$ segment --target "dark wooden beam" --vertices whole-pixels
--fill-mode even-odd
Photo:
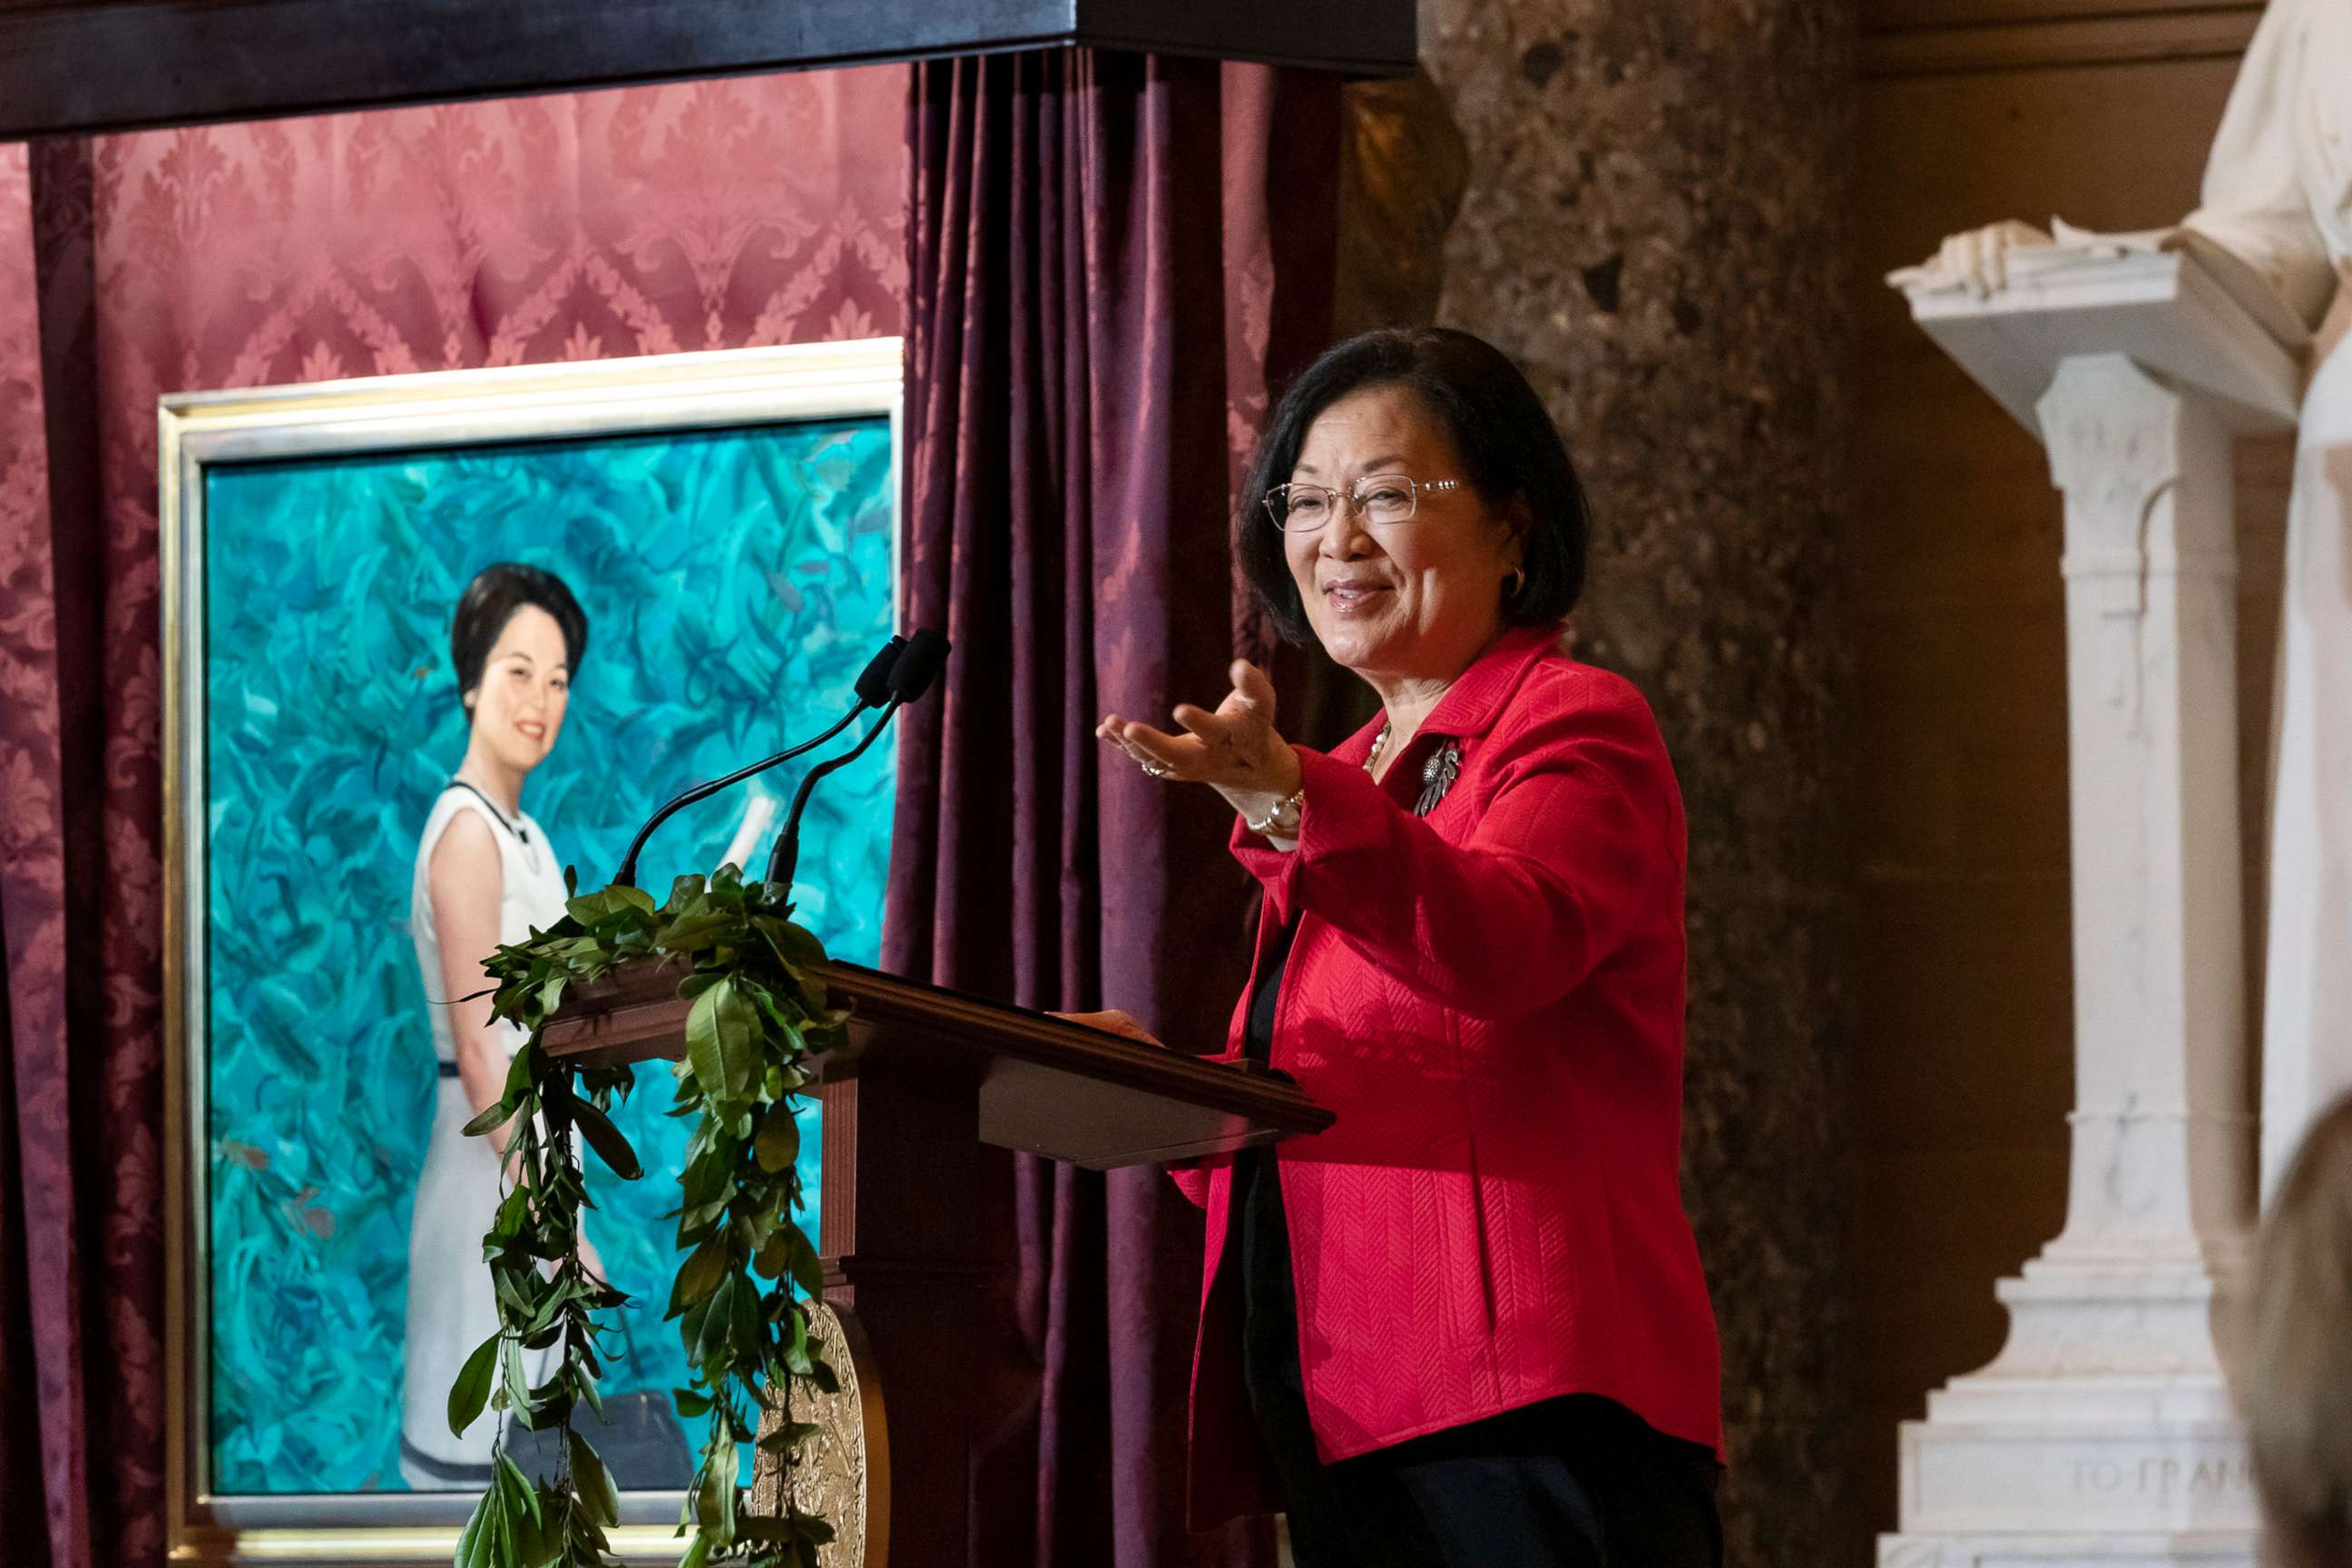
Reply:
[[[707,77],[1074,45],[1266,61],[1367,76],[1411,70],[1416,49],[1414,0],[0,0],[0,141]]]

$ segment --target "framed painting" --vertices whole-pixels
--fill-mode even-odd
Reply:
[[[606,883],[636,827],[669,795],[818,731],[849,706],[855,677],[895,624],[901,347],[891,340],[175,395],[160,410],[166,668],[167,942],[174,1560],[446,1561],[488,1467],[496,1412],[452,1434],[445,1401],[463,1354],[496,1326],[479,1242],[501,1176],[496,1152],[461,1130],[513,1044],[469,997],[485,942],[512,941],[561,914],[566,866],[584,890]],[[646,1173],[623,1184],[591,1161],[587,1238],[608,1279],[631,1294],[604,1384],[627,1429],[594,1433],[625,1489],[620,1549],[664,1560],[690,1462],[667,1394],[686,1382],[684,1347],[659,1312],[676,1264],[669,1212],[688,1123],[670,1118],[667,1068],[647,1063],[622,1114]],[[887,746],[834,777],[810,805],[799,878],[800,917],[843,959],[876,961],[894,787]],[[664,824],[643,852],[640,886],[763,858],[803,763],[724,793]]]

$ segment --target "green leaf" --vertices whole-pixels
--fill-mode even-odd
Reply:
[[[734,985],[716,986],[710,994],[719,998],[716,1012],[716,1026],[726,1098],[739,1100],[748,1093],[756,1065],[757,1021],[754,1010]]]
[[[738,1363],[755,1364],[765,1357],[765,1343],[759,1292],[738,1274],[730,1278],[735,1288],[732,1292],[730,1331],[736,1349]]]
[[[495,1215],[491,1237],[503,1241],[510,1241],[523,1234],[530,1223],[530,1212],[529,1193],[518,1186],[509,1192],[501,1200]]]
[[[710,1368],[730,1351],[737,1319],[733,1303],[739,1292],[740,1277],[730,1271],[721,1278],[710,1297],[701,1324],[701,1332],[690,1352],[690,1363],[718,1382]]]
[[[507,1122],[514,1115],[515,1106],[509,1100],[503,1099],[486,1108],[468,1121],[462,1130],[463,1135],[469,1137],[483,1136]]]
[[[511,1543],[509,1560],[522,1568],[537,1568],[557,1555],[561,1541],[550,1542],[549,1521],[541,1506],[540,1494],[512,1459],[501,1448],[498,1453],[493,1489],[503,1495],[506,1525]]]
[[[781,960],[789,967],[814,966],[824,962],[825,952],[821,942],[812,931],[798,923],[772,916],[761,916],[754,918],[753,926],[768,940]]]
[[[789,1454],[794,1446],[806,1438],[822,1433],[824,1429],[820,1423],[781,1423],[758,1439],[758,1447],[765,1451],[779,1454]]]
[[[688,1545],[679,1560],[678,1568],[704,1568],[710,1550],[711,1543],[709,1538],[698,1532]]]
[[[692,1389],[680,1387],[673,1390],[674,1401],[677,1413],[682,1419],[692,1419],[707,1414],[712,1405],[712,1396]]]
[[[542,1059],[534,1039],[524,1046],[510,1060],[508,1076],[502,1088],[502,1098],[509,1103],[519,1104],[534,1089],[534,1075]]]
[[[607,1167],[624,1180],[638,1180],[643,1173],[641,1165],[626,1138],[604,1113],[586,1100],[574,1100],[572,1109],[574,1125]]]
[[[490,1568],[499,1531],[494,1528],[494,1517],[500,1514],[504,1503],[499,1489],[494,1486],[485,1489],[461,1532],[452,1561],[454,1568]]]
[[[572,897],[567,903],[567,913],[583,926],[593,929],[616,916],[634,915],[649,921],[657,913],[656,907],[651,896],[634,887],[613,885],[596,893]]]
[[[686,1030],[688,1059],[698,1089],[711,1099],[726,1098],[725,1056],[720,1037],[720,1007],[732,995],[732,982],[723,979],[695,998],[689,1011]]]
[[[807,1335],[807,1321],[803,1310],[796,1306],[787,1315],[785,1321],[789,1331],[784,1341],[782,1357],[787,1372],[798,1376],[809,1376],[813,1372],[816,1363],[812,1361]]]
[[[804,1233],[796,1226],[779,1226],[776,1236],[783,1238],[788,1269],[793,1280],[809,1298],[815,1299],[823,1295],[823,1271],[821,1260]]]
[[[725,1247],[714,1242],[706,1242],[690,1254],[677,1276],[666,1317],[674,1317],[709,1297],[725,1279],[731,1278],[731,1269]]]
[[[800,1148],[800,1133],[796,1119],[789,1104],[779,1104],[770,1108],[760,1123],[755,1146],[758,1162],[762,1169],[773,1174],[794,1165]]]
[[[732,1540],[731,1497],[734,1489],[731,1464],[722,1470],[719,1462],[706,1460],[692,1500],[697,1523],[718,1544],[724,1545]]]
[[[513,1340],[502,1340],[499,1358],[507,1407],[517,1414],[528,1426],[531,1424],[528,1381],[524,1373],[520,1344]]]
[[[529,1479],[501,1446],[496,1452],[496,1474],[493,1485],[507,1492],[509,1521],[529,1520],[534,1522],[541,1517],[537,1495]]]
[[[567,1434],[571,1469],[576,1492],[592,1518],[602,1525],[614,1526],[618,1524],[619,1503],[618,1489],[602,1458],[581,1433],[575,1430]]]
[[[462,1435],[480,1413],[488,1398],[502,1333],[493,1333],[469,1354],[451,1389],[447,1404],[447,1416],[452,1435]]]

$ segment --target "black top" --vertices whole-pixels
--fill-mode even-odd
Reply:
[[[1225,1261],[1240,1282],[1244,1317],[1242,1369],[1255,1414],[1276,1455],[1277,1471],[1290,1484],[1295,1462],[1318,1463],[1304,1400],[1294,1284],[1286,1221],[1273,1145],[1241,1151],[1234,1162]],[[1282,976],[1297,930],[1295,923],[1280,931],[1255,984],[1244,1029],[1244,1052],[1252,1061],[1268,1062]]]

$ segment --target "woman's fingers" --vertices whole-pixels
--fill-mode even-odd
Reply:
[[[1097,736],[1117,746],[1137,763],[1165,770],[1161,776],[1190,776],[1204,749],[1200,741],[1167,735],[1149,725],[1110,715],[1097,728]]]
[[[1089,1013],[1053,1013],[1052,1016],[1141,1043],[1156,1045],[1160,1043],[1137,1020],[1122,1010],[1113,1009]]]
[[[1223,742],[1230,739],[1234,722],[1227,718],[1189,703],[1178,705],[1171,715],[1178,725],[1192,735],[1206,742]]]
[[[1235,660],[1229,674],[1235,692],[1271,724],[1275,714],[1276,695],[1270,678],[1261,669],[1248,660]]]

